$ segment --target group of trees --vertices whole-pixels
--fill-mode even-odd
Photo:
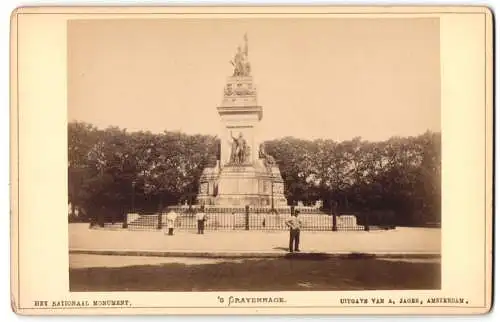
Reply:
[[[285,181],[285,193],[290,205],[302,201],[306,204],[321,200],[326,208],[332,207],[339,211],[390,211],[396,214],[396,223],[412,225],[440,221],[440,134],[428,132],[416,137],[392,138],[383,142],[367,142],[357,138],[349,141],[337,142],[330,140],[303,140],[289,137],[266,142],[266,151],[274,157]],[[104,217],[120,218],[124,213],[134,210],[144,213],[155,212],[160,208],[195,198],[201,173],[205,167],[215,165],[218,155],[219,140],[215,136],[201,135],[188,135],[178,132],[165,132],[157,135],[147,132],[129,132],[113,127],[101,131],[89,123],[71,122],[68,128],[68,154],[69,201],[73,208],[77,208],[91,218]]]
[[[198,135],[190,136],[177,132],[166,132],[162,134],[153,134],[149,132],[128,133],[124,130],[112,127],[102,131],[87,123],[73,122],[69,124],[68,143],[68,155],[69,201],[73,208],[77,208],[92,217],[105,215],[114,218],[119,217],[133,208],[141,212],[154,212],[164,205],[176,204],[182,198],[193,198],[198,188],[198,180],[205,166],[216,162],[217,141],[215,137]]]
[[[326,208],[332,208],[342,212],[376,212],[394,215],[395,224],[410,225],[435,224],[440,222],[441,204],[441,137],[439,133],[427,132],[417,137],[395,137],[382,142],[369,142],[356,138],[348,141],[338,142],[331,140],[302,140],[294,138],[287,138],[266,142],[266,149],[276,158],[285,182],[287,199],[291,202],[301,200],[307,205],[321,199]]]

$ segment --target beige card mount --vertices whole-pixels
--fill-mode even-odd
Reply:
[[[492,85],[493,65],[492,13],[485,7],[25,7],[13,11],[11,27],[11,130],[12,244],[11,289],[13,310],[25,315],[152,314],[480,314],[489,312],[492,304]]]

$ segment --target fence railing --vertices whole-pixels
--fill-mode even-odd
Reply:
[[[278,207],[274,207],[272,210],[271,207],[262,207],[248,206],[248,210],[250,213],[267,214],[271,212],[282,214],[290,214],[292,207],[290,206]],[[205,205],[203,207],[206,213],[242,213],[246,211],[246,207],[223,207],[219,206]],[[165,211],[172,210],[178,213],[193,212],[198,211],[201,207],[197,205],[189,206],[185,205],[183,206],[171,206],[167,207]],[[293,209],[298,210],[303,214],[325,214],[320,208],[307,206],[293,206]]]
[[[287,230],[286,221],[289,217],[292,210],[291,208],[276,209],[272,212],[267,208],[252,208],[248,207],[222,208],[224,207],[205,208],[206,215],[205,230],[258,230],[262,231],[269,230],[276,231],[283,230]],[[302,230],[311,231],[352,231],[373,230],[393,228],[388,225],[370,225],[369,217],[357,214],[349,214],[334,216],[319,212],[313,213],[301,213],[300,218],[302,222]],[[158,214],[150,215],[142,215],[127,224],[127,228],[131,230],[156,230],[165,228],[166,222],[165,213],[162,215]],[[176,212],[178,216],[175,222],[175,228],[182,230],[197,230],[197,222],[195,215],[197,209],[182,207],[169,207],[168,211],[172,210]]]

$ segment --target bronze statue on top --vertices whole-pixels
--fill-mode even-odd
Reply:
[[[234,68],[233,76],[250,76],[250,73],[251,69],[250,64],[248,60],[248,41],[247,34],[244,35],[245,44],[243,50],[240,45],[238,48],[236,55],[235,53],[234,60],[230,61]]]

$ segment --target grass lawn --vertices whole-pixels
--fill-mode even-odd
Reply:
[[[277,259],[250,259],[238,261],[234,260],[210,264],[190,265],[175,263],[107,268],[107,267],[70,269],[70,291],[88,291],[237,291],[262,291],[339,290],[402,290],[441,289],[441,266],[439,261],[425,262],[390,261],[372,258],[327,258],[320,260],[293,258],[279,258]]]

